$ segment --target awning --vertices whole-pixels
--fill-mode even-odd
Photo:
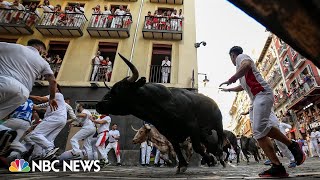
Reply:
[[[262,24],[269,30],[283,40],[306,58],[311,60],[320,69],[320,17],[320,0],[310,0],[306,1],[300,0],[227,0],[229,1]]]

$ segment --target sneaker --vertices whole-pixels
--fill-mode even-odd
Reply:
[[[288,177],[289,175],[286,171],[286,170],[282,164],[278,165],[274,165],[272,164],[271,168],[261,173],[259,173],[259,177],[277,177],[281,178],[284,177]]]
[[[294,168],[298,165],[294,162],[290,162],[289,166],[287,167],[290,168]]]
[[[48,151],[46,155],[45,154],[44,159],[51,159],[53,155],[54,156],[56,154],[59,149],[60,148],[53,148],[52,150]]]
[[[0,156],[4,155],[8,155],[7,154],[10,149],[10,146],[13,141],[16,137],[17,136],[17,132],[16,131],[8,130],[2,130],[4,131],[0,131]]]
[[[80,160],[81,159],[81,155],[78,153],[73,153],[71,150],[72,158],[70,159],[75,160]]]
[[[288,148],[290,150],[294,157],[296,161],[296,165],[298,166],[302,164],[303,164],[304,160],[305,162],[306,157],[303,151],[302,152],[302,148],[297,142],[293,141],[291,142],[293,143],[289,145]]]
[[[264,163],[264,165],[271,165],[271,161],[270,160],[266,160]]]

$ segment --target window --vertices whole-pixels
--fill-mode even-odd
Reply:
[[[30,4],[34,4],[39,5],[40,1],[36,0],[23,0],[22,2],[23,6],[25,6],[26,7],[32,5]]]
[[[12,39],[0,38],[0,42],[14,43],[18,42],[17,41],[17,39]]]
[[[46,57],[45,58],[49,63],[54,73],[54,74],[56,78],[58,74],[63,60],[69,44],[69,42],[63,41],[51,41],[49,44],[48,53]]]
[[[100,56],[102,56],[102,62],[101,59],[96,59],[99,61],[93,61],[93,70],[91,76],[91,81],[105,81],[110,82],[110,81],[112,74],[114,62],[116,55],[118,44],[119,43],[101,42],[100,42],[98,46],[98,50],[100,51]]]
[[[149,82],[162,83],[170,83],[171,67],[172,60],[171,57],[172,51],[172,47],[171,45],[159,44],[154,44],[153,47],[152,57],[151,64],[149,80]],[[164,61],[167,57],[168,61]],[[169,67],[164,67],[164,66],[168,66]]]

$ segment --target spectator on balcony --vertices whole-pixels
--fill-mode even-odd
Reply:
[[[84,8],[79,5],[81,4],[77,2],[74,7],[75,13],[76,13],[74,17],[74,23],[76,27],[80,27],[83,22],[84,22],[84,18],[85,20],[83,13],[84,15]]]
[[[162,79],[162,83],[168,83],[168,79],[171,69],[171,63],[168,56],[166,56],[164,60],[163,60],[161,65]]]
[[[172,14],[171,15],[171,30],[177,31],[178,29],[179,19],[178,21],[179,15],[177,14],[177,10],[174,10]]]
[[[159,29],[162,30],[166,30],[167,29],[166,25],[167,27],[168,15],[167,17],[167,13],[165,10],[161,15],[161,17],[159,21]]]
[[[51,19],[53,15],[54,9],[55,9],[54,6],[50,5],[50,4],[49,0],[44,0],[44,4],[40,4],[39,3],[38,8],[42,8],[44,13],[43,18],[40,24],[43,25],[50,25],[51,23]]]
[[[159,22],[161,15],[160,11],[156,10],[153,17],[153,29],[159,29]]]
[[[122,28],[123,24],[123,17],[126,13],[126,11],[124,9],[122,5],[121,6],[120,4],[119,9],[116,10],[114,14],[115,16],[111,25],[111,28]]]
[[[74,23],[75,19],[74,18],[75,14],[74,14],[75,12],[74,7],[70,6],[68,6],[67,8],[66,6],[65,14],[66,12],[65,17],[61,22],[62,22],[62,25],[73,26],[75,25],[75,21]]]
[[[56,78],[58,74],[61,66],[62,60],[58,54],[53,58],[53,65],[52,69],[54,73],[54,75]]]
[[[19,10],[17,11],[10,11],[7,15],[7,22],[14,23],[19,23],[23,20],[25,12],[24,14],[25,7],[18,1],[20,0],[14,0],[14,2],[10,5],[10,9]]]
[[[93,69],[91,79],[91,81],[96,81],[97,79],[97,74],[99,67],[99,66],[101,62],[102,60],[103,62],[103,57],[99,54],[101,54],[100,51],[97,51],[96,55],[92,60]]]
[[[6,22],[6,19],[7,15],[10,11],[8,10],[0,10],[0,22]],[[0,0],[0,8],[9,9],[12,4],[9,2],[2,0]]]
[[[12,4],[13,3],[7,2],[8,1],[0,0],[0,8],[5,8],[5,9],[9,9]],[[2,16],[0,16],[1,18]],[[2,15],[0,14],[0,15]]]
[[[105,75],[105,77],[106,81],[110,82],[113,68],[112,67],[112,63],[109,58],[108,56],[106,59],[107,69]]]
[[[110,14],[109,13],[108,15],[109,11],[108,13],[106,9],[105,13],[108,14],[107,18],[106,26],[104,27],[109,28],[110,28],[112,24],[114,17],[115,10],[116,9],[112,8],[111,7]]]
[[[128,28],[132,22],[132,16],[130,10],[131,9],[126,9],[126,11],[125,15],[123,19],[123,24],[124,22],[123,28]]]
[[[152,27],[153,19],[153,15],[152,17],[151,11],[148,11],[148,12],[145,23],[145,29],[151,29]]]
[[[183,21],[184,17],[182,13],[182,9],[179,10],[178,18],[179,16],[178,25],[178,31],[182,31]]]
[[[63,18],[64,18],[65,14],[63,13],[62,13],[61,9],[61,5],[59,4],[57,4],[54,9],[54,12],[52,16],[50,16],[50,20],[46,25],[56,26],[59,21]]]
[[[37,9],[37,4],[35,3],[31,3],[27,10],[28,11],[29,11],[26,17],[25,16],[26,24],[26,25],[30,27],[34,25],[38,19],[38,18],[40,15],[38,10]]]
[[[92,15],[91,27],[101,27],[99,26],[102,16],[101,18],[102,11],[101,13],[100,5],[96,5],[93,9],[92,7],[93,12]]]

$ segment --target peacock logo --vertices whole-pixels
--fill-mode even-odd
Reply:
[[[11,166],[9,167],[9,171],[12,172],[30,172],[30,170],[29,163],[23,159],[16,159],[16,160],[11,162]]]

